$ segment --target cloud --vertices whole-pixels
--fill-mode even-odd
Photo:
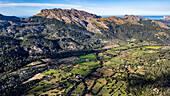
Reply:
[[[82,7],[79,5],[65,4],[58,4],[44,3],[12,3],[4,4],[0,3],[0,7],[9,7],[22,6],[36,7],[69,7],[69,8]]]

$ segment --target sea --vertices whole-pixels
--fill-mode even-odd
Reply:
[[[152,16],[140,15],[140,16],[144,18],[148,18],[152,20],[159,20],[163,18],[165,16],[170,16],[170,15],[166,15],[158,16]],[[120,17],[120,18],[124,16],[125,15],[115,15],[116,17]],[[101,16],[104,17],[110,17],[112,15],[103,15],[105,16]]]

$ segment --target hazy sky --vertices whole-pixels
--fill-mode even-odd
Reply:
[[[8,15],[21,16],[31,16],[36,14],[40,12],[41,9],[45,9],[58,8],[68,9],[73,8],[86,11],[92,13],[99,15],[126,15],[124,14],[132,15],[130,14],[137,15],[170,15],[170,0],[0,0],[0,14]]]

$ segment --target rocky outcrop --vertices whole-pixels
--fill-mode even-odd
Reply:
[[[85,19],[89,17],[95,18],[99,18],[101,17],[94,14],[91,14],[87,12],[74,9],[69,9],[71,10],[67,9],[59,9],[55,8],[53,9],[44,9],[40,11],[42,12],[36,15],[39,15],[44,16],[50,18],[50,15],[53,19],[53,16],[61,17],[65,16],[66,17],[80,17],[85,18]]]
[[[160,20],[166,21],[170,21],[170,16],[165,16]]]
[[[165,24],[170,26],[170,16],[164,16],[160,21]]]
[[[98,16],[94,14],[89,13],[84,11],[73,9],[59,9],[56,8],[52,9],[46,9],[40,10],[42,11],[38,14],[33,16],[33,17],[35,16],[39,16],[47,18],[54,18],[60,21],[63,21],[67,23],[73,23],[77,25],[85,27],[87,30],[95,33],[101,33],[98,27],[105,28],[109,28],[102,22],[98,21],[99,18],[101,18],[101,16]]]
[[[144,18],[140,16],[130,15],[124,15],[126,16],[122,17],[123,19],[135,21],[140,21],[144,19]]]

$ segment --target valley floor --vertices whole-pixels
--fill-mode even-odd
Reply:
[[[63,95],[61,96],[70,95],[77,95],[96,96],[94,95],[103,96],[142,96],[151,96],[153,95],[166,96],[170,95],[169,91],[170,89],[169,83],[170,71],[170,66],[169,62],[170,58],[170,46],[147,45],[130,43],[131,44],[125,44],[118,47],[111,48],[100,52],[91,53],[83,56],[63,58],[61,59],[53,59],[47,58],[36,61],[29,64],[20,70],[25,70],[31,68],[39,68],[43,67],[47,69],[39,73],[38,73],[31,78],[21,83],[26,85],[30,84],[28,88],[25,88],[23,96],[56,96]],[[35,81],[37,83],[29,83]],[[49,68],[44,67],[47,66]]]

